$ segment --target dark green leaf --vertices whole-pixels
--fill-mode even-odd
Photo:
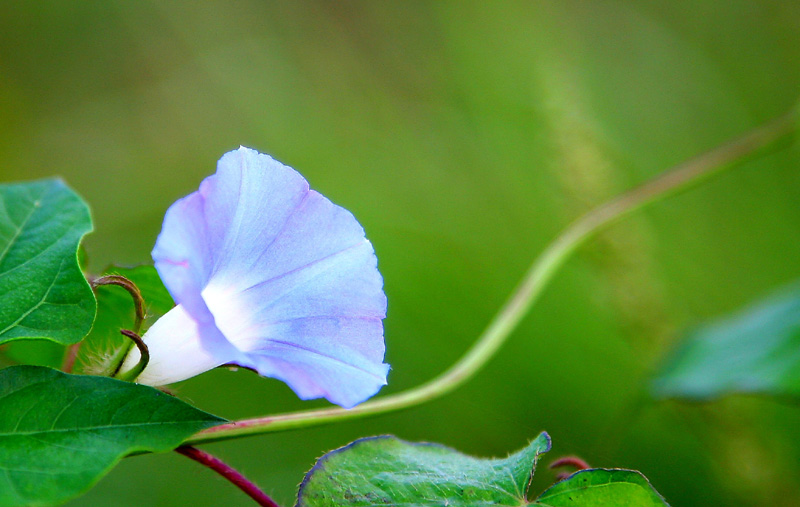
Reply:
[[[706,399],[729,393],[756,393],[796,397],[800,396],[800,287],[795,287],[790,290],[779,293],[742,312],[702,327],[689,335],[680,345],[671,359],[653,382],[653,392],[658,397],[676,397],[698,399]]]
[[[435,444],[406,442],[390,436],[361,439],[323,456],[306,476],[300,487],[297,505],[306,507],[327,506],[370,506],[379,505],[462,506],[507,505],[519,506],[523,504],[529,483],[539,457],[550,449],[550,438],[543,432],[526,448],[504,459],[480,459],[467,456],[449,448]]]
[[[131,341],[120,334],[120,329],[132,329],[135,317],[133,300],[126,290],[117,286],[105,285],[96,288],[98,308],[96,320],[90,333],[80,347],[74,369],[75,373],[82,373],[109,376],[116,371],[126,353],[132,345]],[[174,302],[161,281],[154,267],[150,266],[139,266],[134,268],[123,268],[117,267],[109,268],[104,274],[122,275],[136,284],[144,298],[147,313],[142,332],[156,320],[174,306]]]
[[[57,504],[85,491],[105,474],[123,457],[134,452],[165,452],[173,449],[191,434],[224,421],[198,410],[175,398],[149,387],[101,377],[70,375],[46,368],[31,366],[14,366],[0,371],[0,501],[2,507]]]
[[[88,207],[83,200],[59,180],[40,181],[0,186],[0,343],[27,338],[42,338],[65,344],[77,343],[89,332],[95,313],[95,301],[91,290],[79,267],[77,253],[81,238],[93,229]]]
[[[666,502],[653,488],[645,477],[640,472],[618,469],[590,469],[577,472],[566,479],[557,483],[545,491],[532,505],[544,507],[597,507],[602,506],[625,507],[658,507],[669,506]]]
[[[44,340],[19,340],[6,344],[3,353],[10,360],[12,364],[24,364],[60,368],[63,362],[65,347],[57,343]]]

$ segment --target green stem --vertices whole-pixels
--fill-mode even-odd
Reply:
[[[531,266],[519,285],[470,350],[453,366],[437,377],[413,389],[364,403],[351,409],[329,408],[274,415],[237,421],[207,429],[189,438],[184,444],[193,445],[253,435],[308,427],[391,412],[421,404],[449,393],[467,381],[495,354],[541,294],[556,272],[576,249],[603,228],[643,206],[690,187],[743,161],[775,145],[795,132],[798,125],[797,112],[792,111],[728,143],[677,166],[645,184],[618,197],[591,211],[574,222],[553,242],[542,253]]]

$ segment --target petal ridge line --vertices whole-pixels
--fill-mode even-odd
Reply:
[[[268,343],[294,349],[312,354],[359,371],[385,384],[385,378],[361,367],[350,363],[342,359],[332,356],[320,351],[294,343],[280,340],[268,339]],[[259,349],[249,353],[253,354],[266,356],[269,354],[259,354]]]
[[[364,238],[357,243],[315,260],[275,276],[269,279],[252,285],[242,290],[242,292],[251,290],[283,278],[294,273],[298,272],[325,261],[329,260],[369,242]],[[335,263],[322,271],[292,288],[284,292],[267,304],[264,308],[267,308],[277,301],[284,297],[285,295],[306,284],[320,276],[335,265]]]

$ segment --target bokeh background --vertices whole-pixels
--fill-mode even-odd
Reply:
[[[3,2],[0,13],[0,180],[8,181],[60,175],[92,204],[97,231],[86,241],[92,268],[146,262],[166,208],[213,171],[218,157],[241,144],[266,152],[301,171],[315,188],[356,214],[376,248],[390,304],[386,327],[390,383],[381,394],[397,392],[427,380],[455,361],[477,336],[538,252],[571,220],[594,205],[787,110],[800,95],[800,2],[732,1],[374,2],[132,2]],[[647,403],[647,380],[686,327],[734,310],[800,276],[800,151],[796,145],[746,164],[691,191],[658,204],[618,224],[585,247],[566,266],[505,347],[478,376],[452,395],[412,410],[375,419],[211,445],[207,448],[241,469],[285,505],[290,505],[302,476],[323,453],[364,435],[392,433],[406,439],[440,442],[479,456],[504,456],[546,429],[555,443],[543,465],[560,455],[579,454],[593,465],[641,469],[674,506],[741,505],[800,506],[800,407],[764,398],[732,396],[712,404]],[[240,492],[184,457],[170,454],[129,458],[72,506],[250,506]],[[215,371],[180,384],[178,394],[210,412],[233,418],[323,406],[322,402],[299,402],[284,384],[243,372]],[[554,479],[542,465],[532,487],[538,493]]]

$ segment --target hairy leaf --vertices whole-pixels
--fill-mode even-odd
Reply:
[[[64,374],[47,368],[31,366],[15,366],[0,370],[0,507],[51,505],[65,501],[85,491],[111,469],[122,457],[135,452],[166,452],[176,447],[188,436],[202,429],[221,423],[221,419],[196,409],[177,399],[152,388],[107,378]]]
[[[524,449],[504,459],[480,459],[467,456],[444,446],[426,443],[411,443],[389,436],[361,439],[323,456],[306,476],[300,486],[297,505],[305,507],[328,506],[370,506],[377,505],[462,506],[507,505],[518,506],[523,504],[530,480],[539,457],[550,449],[550,437],[543,432]]]
[[[77,254],[80,241],[84,235],[93,229],[88,207],[83,200],[59,180],[44,180],[18,184],[0,185],[0,343],[27,338],[41,338],[64,344],[79,342],[90,330],[95,313],[95,301],[91,290],[79,266]]]

